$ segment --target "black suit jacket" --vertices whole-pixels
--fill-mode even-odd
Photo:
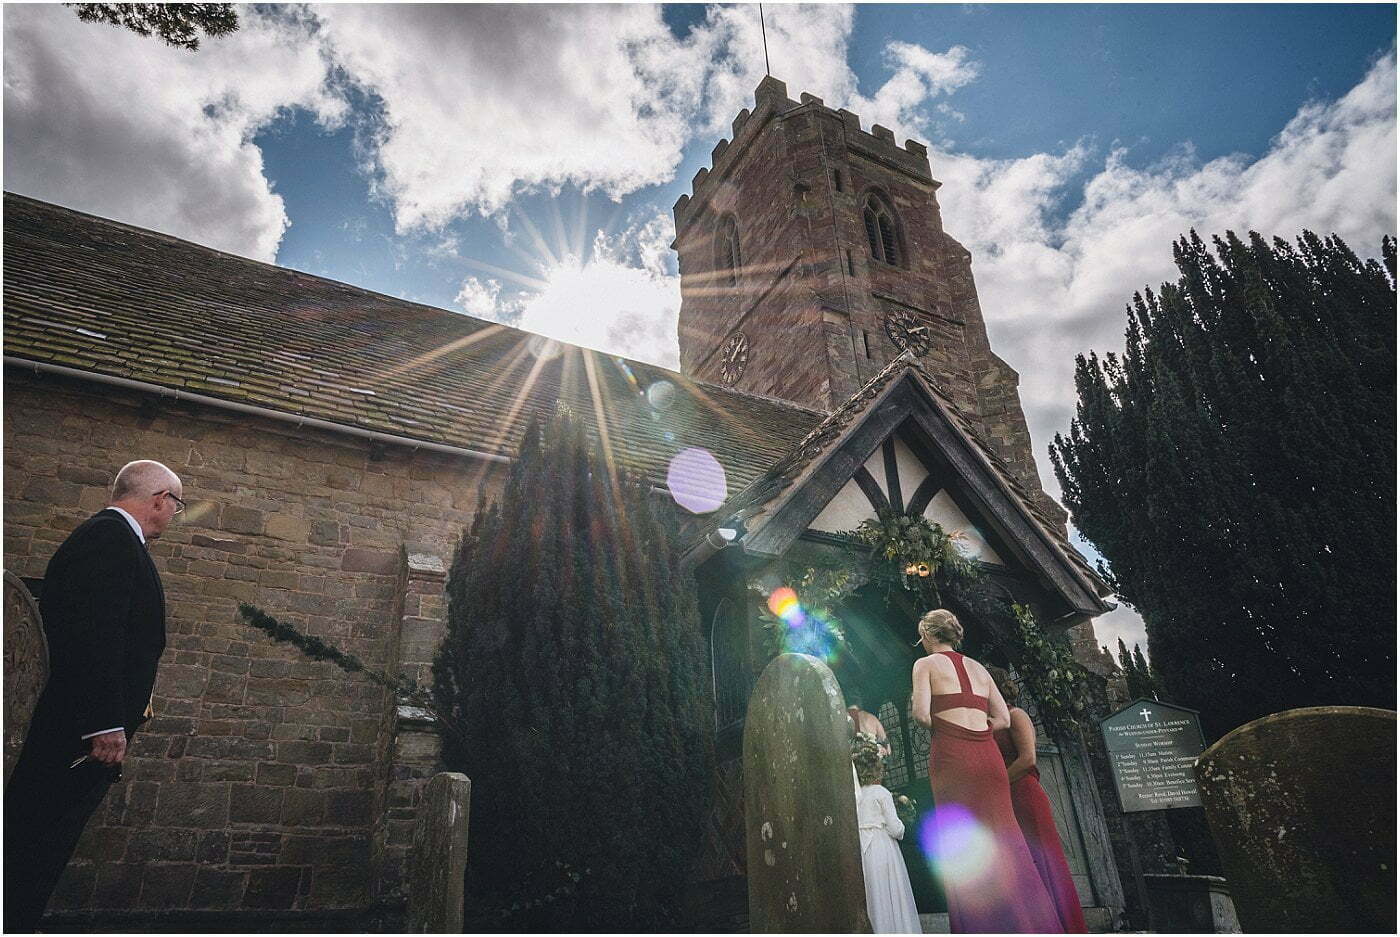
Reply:
[[[85,521],[63,542],[47,567],[40,603],[50,656],[50,676],[31,723],[31,737],[42,731],[51,742],[81,749],[80,736],[122,726],[131,734],[144,720],[165,641],[165,599],[159,575],[144,545],[124,516],[108,508]]]

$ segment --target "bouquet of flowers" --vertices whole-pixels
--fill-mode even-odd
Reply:
[[[904,824],[910,824],[916,821],[918,817],[918,805],[916,800],[904,794],[898,794],[893,797],[897,815]]]

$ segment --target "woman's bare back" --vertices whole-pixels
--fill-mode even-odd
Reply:
[[[961,688],[956,669],[947,654],[937,653],[924,658],[930,662],[926,671],[929,684],[929,693],[933,697],[961,692]],[[989,724],[988,713],[969,707],[958,707],[938,712],[935,716],[962,727],[976,731],[986,730]],[[964,656],[963,660],[973,694],[991,699],[996,692],[991,676],[981,664],[971,658]]]

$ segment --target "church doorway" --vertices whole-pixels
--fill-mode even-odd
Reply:
[[[885,785],[894,795],[906,794],[919,805],[919,821],[908,825],[901,846],[920,913],[946,912],[946,900],[927,851],[928,822],[934,807],[928,778],[929,732],[913,720],[911,675],[914,662],[925,653],[916,643],[918,618],[926,609],[918,607],[902,589],[886,595],[882,586],[872,584],[859,589],[844,601],[839,614],[846,636],[846,650],[833,669],[849,704],[853,702],[877,716],[885,729],[891,750],[886,767]],[[964,652],[985,663],[1007,664],[999,641],[966,610],[953,605],[966,629]]]
[[[928,821],[934,807],[928,777],[929,732],[913,720],[911,674],[914,662],[924,653],[915,643],[920,610],[902,594],[885,595],[882,588],[870,584],[852,594],[841,606],[839,617],[845,632],[845,650],[832,667],[847,700],[876,715],[884,727],[891,749],[884,784],[895,795],[905,794],[917,802],[920,816],[914,824],[908,824],[900,846],[920,913],[946,912],[946,899],[925,847]],[[1082,830],[1070,793],[1065,765],[1058,747],[1038,731],[1038,763],[1075,884],[1085,905],[1094,903]],[[963,651],[982,662],[1006,667],[1008,663],[1002,643],[969,610],[952,605],[966,629]],[[1018,702],[1034,715],[1034,701],[1024,698]]]
[[[843,604],[840,613],[847,647],[833,669],[848,702],[877,715],[884,727],[892,751],[887,759],[884,785],[895,795],[906,794],[919,805],[920,820],[908,825],[900,845],[920,913],[946,912],[946,900],[921,841],[924,824],[933,807],[928,780],[929,733],[912,719],[910,678],[913,664],[923,652],[912,644],[917,634],[917,613],[911,608],[892,608],[875,586],[867,586],[850,596]]]

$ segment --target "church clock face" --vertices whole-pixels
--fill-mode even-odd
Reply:
[[[902,350],[909,351],[918,356],[927,354],[929,347],[929,331],[927,326],[919,321],[911,312],[896,310],[887,314],[884,320],[885,330],[892,341]]]
[[[720,377],[725,384],[732,386],[741,378],[748,363],[749,339],[743,332],[736,331],[728,337],[721,351],[720,360]]]

